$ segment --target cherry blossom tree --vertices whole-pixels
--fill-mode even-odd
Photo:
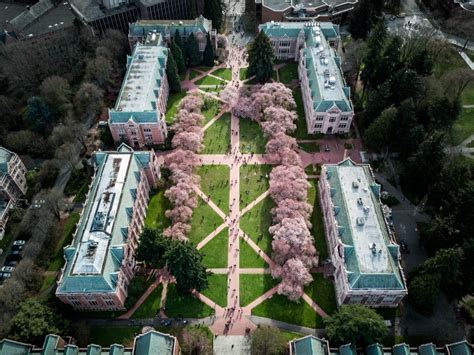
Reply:
[[[289,111],[281,107],[266,107],[263,112],[263,122],[260,123],[264,132],[268,137],[272,137],[279,133],[289,133],[293,132],[296,128],[294,122],[297,118],[297,114],[293,111]]]
[[[189,175],[191,175],[194,168],[198,164],[198,159],[197,155],[192,152],[181,149],[177,149],[165,157],[165,164],[172,172],[179,170]]]
[[[286,199],[290,199],[298,201],[306,201],[307,197],[308,184],[305,173],[301,166],[286,166],[280,165],[273,168],[270,174],[270,195],[277,205],[282,201]]]
[[[173,136],[172,143],[172,148],[178,148],[196,153],[197,153],[203,148],[202,142],[203,138],[202,129],[199,129],[195,132],[181,132]]]
[[[185,223],[178,222],[173,224],[169,227],[164,230],[163,235],[166,237],[176,240],[180,240],[184,241],[188,240],[187,235],[190,231],[191,230],[191,226],[190,225]]]
[[[281,223],[284,219],[289,218],[303,218],[308,228],[311,228],[310,218],[312,213],[313,208],[310,204],[305,201],[297,201],[290,199],[286,199],[281,201],[278,205],[271,210],[273,218],[273,222],[276,224]]]
[[[272,269],[272,276],[281,278],[282,280],[278,287],[278,293],[287,296],[289,300],[296,301],[304,294],[304,286],[310,283],[313,279],[307,268],[299,258],[291,258],[282,266],[277,266]]]
[[[283,84],[278,82],[273,83],[268,83],[262,86],[259,91],[260,94],[268,94],[272,99],[272,104],[275,106],[279,106],[287,110],[292,110],[296,109],[296,104],[292,94],[292,91]],[[269,105],[265,107],[270,107],[270,105]]]
[[[195,112],[200,113],[203,105],[203,101],[201,97],[197,95],[188,95],[182,99],[178,107],[181,110],[185,110],[191,113],[191,112]]]
[[[219,97],[224,101],[231,107],[234,107],[237,101],[239,93],[238,94],[238,89],[233,85],[229,84],[219,93]]]

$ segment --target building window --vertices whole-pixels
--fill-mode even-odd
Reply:
[[[289,47],[290,45],[290,43],[288,42],[280,42],[280,47]]]
[[[81,304],[81,302],[76,300],[72,300],[71,303],[76,306],[80,306]]]
[[[89,301],[89,304],[92,306],[98,306],[98,303],[95,301]]]
[[[336,121],[336,117],[330,117],[329,122],[335,122]]]
[[[324,116],[317,116],[316,119],[316,121],[323,121],[324,120]]]
[[[125,130],[123,126],[119,126],[118,130],[119,136],[121,134],[125,134]]]
[[[342,115],[341,117],[341,121],[348,121],[349,117],[346,115]]]
[[[115,302],[112,300],[106,300],[105,303],[106,305],[111,306],[115,306]]]
[[[151,129],[149,128],[145,128],[142,130],[146,133],[151,133]]]
[[[346,124],[339,124],[339,128],[346,128]]]
[[[322,128],[322,124],[317,124],[316,123],[315,128],[319,129],[317,128]]]

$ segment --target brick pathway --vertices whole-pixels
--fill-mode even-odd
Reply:
[[[266,191],[242,210],[240,210],[240,166],[247,164],[273,164],[265,154],[241,154],[239,150],[240,144],[239,119],[231,114],[231,149],[229,154],[199,154],[199,163],[203,165],[227,165],[230,169],[229,198],[229,211],[228,216],[210,199],[199,188],[195,189],[196,193],[223,219],[223,223],[220,225],[197,245],[197,250],[202,248],[224,229],[228,227],[228,263],[227,268],[209,269],[216,274],[228,274],[228,280],[227,307],[221,307],[212,300],[202,294],[195,292],[195,296],[215,310],[215,321],[210,327],[214,335],[244,335],[246,331],[255,329],[256,325],[250,321],[252,309],[261,303],[270,298],[277,292],[278,285],[267,291],[245,307],[240,307],[240,274],[265,274],[270,273],[270,269],[258,268],[240,268],[240,256],[239,243],[246,243],[271,267],[274,263],[268,255],[247,235],[240,228],[240,218],[269,195],[269,191]],[[345,156],[353,156],[342,147],[338,147],[333,138],[317,141],[322,146],[326,144],[331,147],[332,153],[308,153],[300,150],[300,156],[303,162],[304,166],[323,163],[328,161],[339,162]],[[222,101],[217,95],[200,90],[194,86],[193,82],[209,74],[205,73],[188,82],[185,86],[191,88],[191,92],[198,92]],[[328,315],[306,294],[303,298],[317,313],[324,317]],[[240,87],[243,83],[239,78],[239,66],[235,57],[232,61],[233,82],[238,81]],[[203,127],[207,129],[225,113],[230,111],[225,106],[218,114]],[[162,161],[169,152],[157,152],[158,159]],[[236,56],[236,48],[231,56]],[[166,298],[165,291],[162,299]]]

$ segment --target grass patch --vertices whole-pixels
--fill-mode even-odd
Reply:
[[[54,255],[50,262],[47,271],[59,271],[64,262],[64,252],[63,248],[67,245],[71,244],[73,239],[73,234],[75,231],[77,222],[79,221],[80,215],[79,213],[71,213],[68,218],[65,224],[62,232],[61,237],[58,242],[54,251]]]
[[[240,274],[240,302],[241,306],[246,306],[251,303],[260,296],[278,284],[280,280],[273,279],[270,274]]]
[[[321,273],[312,274],[313,280],[310,284],[305,287],[305,293],[312,299],[329,315],[334,313],[337,309],[336,298],[335,294],[334,285],[330,280],[325,279]]]
[[[270,165],[242,165],[240,168],[240,207],[243,208],[253,201],[266,191],[268,190],[269,186],[269,175],[272,169]]]
[[[104,327],[91,327],[90,330],[89,342],[92,344],[96,344],[104,347],[108,347],[114,343],[121,344],[128,347],[133,345],[134,339],[136,335],[140,334],[141,328],[135,326],[119,327],[108,326]]]
[[[189,76],[189,80],[192,80],[201,75],[202,75],[202,73],[196,70],[192,69],[191,70]]]
[[[131,282],[128,286],[128,293],[127,298],[125,302],[125,308],[130,309],[138,300],[153,282],[155,278],[153,277],[149,277],[138,275],[133,278]]]
[[[270,197],[267,197],[261,201],[248,212],[241,217],[240,222],[240,227],[266,254],[270,256],[272,252],[272,245],[271,247],[272,238],[268,231],[272,221],[270,211],[274,204]]]
[[[474,105],[474,83],[471,82],[464,90],[462,94],[461,93],[462,104],[465,105]]]
[[[452,132],[452,145],[458,145],[466,139],[472,134],[474,134],[474,109],[463,109],[461,114],[459,118],[454,122]]]
[[[41,293],[46,292],[49,288],[53,286],[56,280],[57,276],[58,275],[55,274],[51,275],[46,275],[43,279],[43,280],[39,293]]]
[[[190,241],[196,245],[202,240],[206,237],[216,228],[224,222],[214,211],[209,205],[199,198],[198,202],[198,206],[194,209],[191,224],[191,230],[188,237]]]
[[[278,81],[277,71],[275,68],[272,73],[271,78],[272,79],[275,81]]]
[[[291,84],[293,80],[297,80],[298,78],[298,63],[288,63],[287,65],[279,69],[279,77],[281,83],[288,85],[286,84]]]
[[[229,190],[230,168],[225,165],[205,165],[198,168],[197,171],[201,178],[201,189],[223,212],[227,214],[229,207]]]
[[[302,97],[301,88],[297,88],[292,90],[293,96],[295,100],[296,104],[297,120],[296,124],[297,126],[295,131],[292,135],[298,140],[310,140],[319,139],[325,135],[319,134],[308,134],[306,121],[303,102]]]
[[[220,68],[212,72],[211,73],[211,74],[228,81],[231,81],[232,79],[232,70],[228,68]]]
[[[151,228],[155,229],[156,228],[163,230],[169,226],[171,222],[165,215],[165,211],[171,208],[171,204],[169,200],[164,196],[165,190],[161,189],[151,196],[146,214],[145,223],[145,227]]]
[[[165,310],[165,312],[168,317],[201,318],[206,317],[210,315],[214,312],[213,309],[208,306],[199,300],[191,295],[186,295],[182,296],[177,293],[176,286],[175,284],[169,284],[168,286]]]
[[[223,307],[227,306],[227,274],[213,274],[208,277],[209,287],[201,293],[205,295],[205,296],[209,298],[217,304]]]
[[[230,149],[231,133],[231,116],[229,112],[225,113],[210,126],[206,130],[204,133],[204,138],[203,142],[204,146],[203,150],[200,152],[203,154],[223,154],[227,153]]]
[[[280,333],[281,335],[284,339],[286,343],[287,343],[292,340],[304,337],[306,334],[299,333],[297,332],[293,332],[282,330],[280,328]]]
[[[153,291],[144,302],[134,313],[131,317],[135,319],[148,318],[154,318],[159,311],[160,308],[161,298],[163,288],[160,283]]]
[[[268,265],[263,258],[260,257],[251,247],[246,241],[240,239],[239,250],[239,254],[240,268],[268,268]]]
[[[329,257],[327,243],[324,231],[322,212],[317,194],[318,193],[317,188],[316,181],[311,179],[310,183],[311,187],[308,191],[308,203],[313,206],[313,211],[311,216],[311,220],[312,226],[311,232],[314,239],[316,249],[319,253],[319,257],[321,261],[325,260]]]
[[[324,327],[322,317],[317,314],[302,298],[298,303],[296,302],[289,301],[288,298],[282,295],[275,294],[273,297],[263,302],[252,310],[252,314],[258,316],[265,317],[289,323],[311,328],[317,328],[319,329]]]
[[[258,123],[249,119],[242,119],[239,121],[240,127],[240,149],[241,153],[245,154],[250,153],[261,154],[265,152],[266,138],[264,137],[262,129]]]
[[[204,66],[200,66],[195,68],[198,70],[204,72],[210,71],[212,68],[213,67]]]
[[[458,51],[450,46],[445,46],[445,50],[442,54],[437,56],[435,59],[433,70],[434,75],[439,78],[444,74],[454,69],[459,68],[467,67],[467,65],[458,52]]]
[[[166,123],[170,124],[173,123],[175,114],[176,114],[180,101],[185,97],[187,93],[183,91],[182,92],[176,93],[170,93],[168,98],[166,116],[165,114],[165,119]]]
[[[209,76],[204,76],[204,77],[194,82],[195,85],[218,85],[225,84],[226,82],[222,80],[215,77]]]
[[[245,80],[249,77],[247,77],[248,73],[248,68],[240,68],[239,75],[239,79],[241,80]]]
[[[203,264],[208,268],[226,268],[228,263],[227,259],[228,255],[228,229],[226,228],[213,238],[200,250],[204,255],[203,260]]]
[[[204,100],[204,104],[202,108],[202,113],[205,119],[201,122],[203,126],[216,116],[219,111],[220,105],[219,101],[212,98],[205,97]]]
[[[318,143],[299,143],[298,145],[300,149],[310,153],[315,152],[320,152],[320,147]]]

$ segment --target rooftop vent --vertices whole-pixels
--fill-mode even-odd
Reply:
[[[356,220],[357,225],[359,226],[363,226],[365,223],[364,218],[362,217],[357,217]]]
[[[361,197],[360,196],[357,200],[357,204],[359,205],[363,205],[363,201]]]
[[[359,185],[359,182],[357,181],[353,181],[352,183],[352,187],[356,189],[358,189]]]

